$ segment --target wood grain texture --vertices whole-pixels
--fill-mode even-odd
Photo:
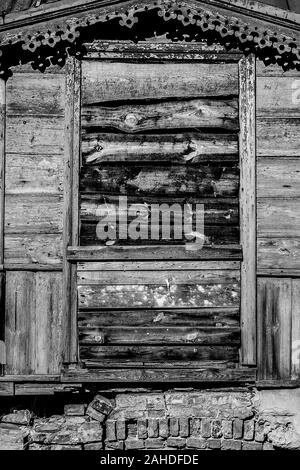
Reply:
[[[114,162],[155,163],[161,164],[163,162],[174,163],[191,164],[200,163],[204,161],[219,161],[223,162],[230,161],[237,161],[238,157],[238,145],[237,136],[233,134],[203,134],[199,133],[143,135],[137,134],[130,135],[107,133],[89,133],[82,133],[82,151],[84,164],[98,164],[110,162]]]
[[[256,61],[255,56],[251,55],[242,59],[239,64],[240,76],[240,101],[239,105],[240,121],[240,195],[239,199],[240,203],[240,242],[243,248],[243,260],[241,266],[241,364],[248,365],[256,365],[256,319],[255,315],[256,307],[256,131],[255,87],[256,67]]]
[[[258,237],[267,238],[279,237],[286,238],[295,238],[299,237],[300,221],[300,199],[286,199],[264,198],[260,198],[257,202],[257,231]]]
[[[7,154],[6,157],[6,194],[31,194],[35,193],[42,194],[53,194],[62,193],[63,189],[63,156],[59,155],[29,155]]]
[[[62,155],[64,151],[64,120],[62,117],[18,116],[10,116],[7,119],[6,146],[6,151],[10,153],[25,154],[37,154],[42,155],[57,154]]]
[[[44,374],[59,373],[61,365],[61,333],[62,311],[61,301],[62,297],[61,286],[61,273],[34,272],[7,272],[6,281],[6,328],[5,335],[6,339],[7,369],[8,374]]]
[[[291,343],[291,380],[299,380],[300,376],[300,279],[292,279],[292,306]]]
[[[258,159],[257,164],[257,197],[275,197],[279,198],[296,197],[300,197],[300,158],[278,157],[274,157],[262,158],[264,157]]]
[[[272,118],[275,116],[278,118],[284,118],[300,117],[300,108],[299,104],[300,96],[300,74],[299,79],[292,77],[259,77],[257,80],[257,116],[262,117],[268,117]]]
[[[279,380],[289,379],[291,372],[291,335],[292,313],[292,284],[291,279],[269,279],[258,278],[258,305],[257,309],[258,321],[258,378],[264,380],[270,379]]]
[[[6,125],[6,83],[4,79],[0,79],[0,264],[3,264],[4,260],[4,236],[5,202],[5,162],[6,158],[5,153]]]
[[[258,270],[269,269],[279,269],[288,271],[291,270],[300,270],[300,238],[295,237],[289,238],[277,238],[273,237],[271,238],[258,238],[257,245],[257,260]]]
[[[161,262],[157,261],[154,263],[147,261],[128,261],[120,262],[116,261],[112,262],[108,262],[104,261],[100,262],[78,262],[77,267],[77,271],[79,276],[81,271],[118,271],[122,272],[129,271],[167,271],[180,270],[184,271],[213,270],[240,270],[240,263],[236,261],[178,261],[163,261]]]
[[[83,128],[108,128],[130,133],[168,129],[212,128],[227,129],[233,131],[238,130],[238,105],[236,99],[219,100],[209,99],[194,99],[196,100],[168,101],[148,104],[132,105],[125,105],[116,107],[92,106],[85,106],[82,111],[82,124]]]
[[[183,63],[179,65],[175,63],[166,64],[128,63],[114,63],[84,60],[83,65],[83,105],[104,101],[139,99],[180,97],[225,96],[238,94],[238,71],[237,64],[203,64]]]
[[[7,115],[20,115],[24,116],[33,115],[64,115],[64,79],[63,75],[46,73],[44,74],[30,73],[15,73],[11,79],[7,83]]]
[[[291,157],[300,157],[300,145],[299,141],[300,119],[296,118],[283,118],[279,119],[275,118],[257,118],[257,156],[276,156],[281,157],[286,156]]]
[[[266,66],[261,60],[257,60],[257,76],[260,77],[293,77],[300,78],[300,71],[295,70],[297,69],[292,70],[284,71],[282,67],[277,64],[273,64]]]
[[[49,234],[29,233],[25,234],[22,233],[18,234],[8,234],[5,238],[5,256],[4,260],[6,265],[10,265],[12,264],[23,268],[30,265],[36,265],[37,269],[42,266],[47,266],[50,271],[52,267],[61,266],[62,260],[62,234]]]
[[[201,165],[194,167],[191,165],[174,165],[170,166],[146,165],[129,165],[121,164],[117,166],[109,165],[87,165],[83,167],[81,179],[81,192],[95,192],[104,194],[123,195],[129,196],[133,194],[139,195],[158,196],[171,196],[194,195],[198,198],[211,196],[218,197],[237,197],[239,186],[239,170],[236,165],[224,164],[208,165]]]

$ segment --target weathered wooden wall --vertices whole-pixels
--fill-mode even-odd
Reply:
[[[300,73],[295,71],[284,72],[277,66],[265,67],[259,63],[257,69],[257,210],[258,306],[258,356],[259,378],[267,380],[278,380],[299,379],[300,375],[300,136]]]

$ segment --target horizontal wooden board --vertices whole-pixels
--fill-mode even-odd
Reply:
[[[203,134],[197,133],[144,135],[136,134],[128,134],[130,135],[107,133],[83,133],[82,138],[82,152],[84,164],[98,164],[106,162],[132,162],[140,164],[147,163],[168,163],[195,164],[204,161],[236,161],[238,158],[238,148],[237,135],[233,134]]]
[[[121,310],[79,310],[78,315],[78,320],[95,327],[118,326],[136,327],[139,326],[145,327],[152,326],[208,326],[210,327],[239,326],[239,307],[205,308],[196,309],[180,309],[150,310],[131,309]]]
[[[62,155],[64,151],[64,121],[63,117],[19,116],[8,116],[6,122],[6,152],[10,153],[25,154],[52,155],[57,154]]]
[[[292,77],[259,77],[257,80],[257,116],[262,117],[280,118],[285,117],[285,118],[292,117],[300,117],[300,74],[299,79]]]
[[[162,285],[112,285],[108,286],[94,285],[84,285],[78,286],[78,292],[79,308],[131,308],[135,307],[144,308],[168,308],[172,307],[176,308],[187,307],[235,307],[239,305],[240,291],[238,279],[233,281],[224,283],[220,277],[220,284],[212,283],[208,284],[178,285],[174,284],[170,286],[166,284]]]
[[[201,270],[191,272],[187,271],[156,271],[127,271],[123,272],[113,271],[79,271],[77,275],[77,281],[79,285],[138,285],[155,285],[160,284],[168,286],[170,288],[175,285],[198,284],[204,285],[215,284],[229,284],[240,281],[240,272],[237,270],[219,270],[213,271],[209,270],[199,271]]]
[[[62,234],[43,234],[35,233],[27,234],[22,233],[18,234],[5,234],[5,243],[4,258],[5,264],[12,265],[18,265],[23,268],[29,265],[43,266],[54,267],[60,266],[62,262]]]
[[[156,271],[181,270],[185,271],[206,270],[236,270],[240,269],[240,262],[236,261],[165,261],[161,262],[157,261],[154,263],[147,261],[141,261],[108,262],[105,261],[101,262],[77,262],[77,271],[123,271],[121,272],[130,271]]]
[[[85,106],[82,110],[82,118],[81,120],[83,128],[101,128],[116,129],[123,132],[139,132],[169,129],[214,128],[225,129],[235,131],[239,129],[238,118],[238,103],[237,99],[218,100],[208,99],[196,100],[177,100],[146,104],[132,105],[126,105],[114,107],[108,106]]]
[[[211,96],[225,96],[238,94],[238,69],[237,64],[201,64],[183,63],[179,65],[175,63],[166,64],[132,63],[115,63],[84,60],[82,64],[82,74],[83,78],[82,91],[82,98],[83,104],[88,104],[105,101],[157,98]]]
[[[198,198],[203,197],[237,197],[239,188],[239,168],[235,165],[224,164],[208,165],[200,165],[195,168],[192,166],[186,166],[174,165],[170,167],[163,166],[143,165],[120,165],[116,166],[107,164],[102,166],[88,165],[83,168],[80,183],[82,192],[93,192],[116,195],[126,195],[171,196],[194,195]]]
[[[210,382],[221,383],[227,383],[232,382],[242,383],[255,382],[256,378],[256,369],[252,368],[240,367],[220,366],[218,361],[215,366],[213,362],[208,366],[189,368],[186,367],[182,368],[174,367],[164,368],[162,364],[152,368],[148,367],[138,368],[98,368],[92,371],[88,369],[84,369],[80,371],[71,371],[65,372],[62,376],[62,381],[66,383],[71,382],[76,382],[83,383],[90,382],[131,383],[142,383],[157,382],[161,384],[162,382],[169,383],[206,383]]]
[[[257,76],[260,77],[296,77],[300,78],[300,71],[297,71],[296,69],[285,71],[283,69],[280,65],[276,64],[271,64],[267,66],[260,60],[257,60],[256,66]]]
[[[53,194],[63,192],[63,155],[24,155],[12,154],[6,153],[6,173],[5,177],[6,187],[6,194],[13,194],[38,193]]]
[[[257,162],[257,193],[258,197],[278,197],[282,198],[289,197],[300,197],[299,187],[300,188],[300,158],[278,157],[268,157],[266,158],[259,158]]]
[[[176,245],[162,246],[157,245],[155,246],[125,246],[109,247],[105,246],[75,247],[69,247],[67,250],[67,257],[69,261],[110,261],[143,260],[175,260],[177,261],[190,259],[201,260],[242,260],[242,249],[240,245],[226,245],[222,246],[214,245],[205,245],[202,249],[197,249],[197,245],[193,246]]]
[[[47,73],[43,74],[31,73],[15,73],[7,83],[7,113],[14,115],[64,115],[64,95],[65,83],[64,76],[60,74],[51,74]]]
[[[300,156],[300,143],[299,139],[300,127],[300,119],[296,118],[283,119],[269,118],[257,118],[257,156],[276,156],[280,157],[287,156],[291,157],[296,156]]]
[[[179,362],[188,367],[192,365],[187,362],[204,361],[209,361],[226,360],[232,362],[238,362],[238,351],[237,347],[227,346],[190,346],[182,345],[178,346],[174,345],[170,346],[134,346],[130,345],[108,346],[86,346],[80,345],[80,360],[84,362],[87,367],[104,365],[106,363],[112,367],[122,364],[142,363],[146,364],[150,362],[157,364],[170,361],[175,367],[175,362]]]
[[[24,195],[19,195],[7,195],[5,202],[5,234],[45,233],[45,234],[62,232],[63,219],[62,215],[63,209],[63,199],[61,195],[42,195],[38,194]]]
[[[267,269],[300,270],[300,237],[286,238],[275,238],[258,238],[257,245],[257,268],[260,270]]]
[[[258,217],[257,233],[259,238],[287,237],[299,237],[300,221],[300,198],[296,199],[286,199],[264,198],[260,198],[257,202],[257,219]]]
[[[125,344],[195,344],[208,345],[235,345],[240,343],[240,328],[216,328],[178,327],[150,327],[146,328],[120,327],[93,327],[83,322],[78,322],[79,340],[81,344],[102,344],[106,345]]]

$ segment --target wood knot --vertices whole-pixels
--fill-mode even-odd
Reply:
[[[137,116],[132,113],[130,113],[125,116],[125,123],[128,127],[132,128],[136,126],[138,122],[138,120]]]

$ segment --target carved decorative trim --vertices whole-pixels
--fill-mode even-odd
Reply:
[[[10,67],[14,64],[12,56],[17,63],[32,62],[33,68],[37,68],[42,71],[52,64],[64,65],[67,55],[79,56],[82,51],[82,44],[81,37],[86,29],[96,25],[100,28],[106,23],[118,21],[119,28],[134,29],[141,18],[145,17],[149,12],[157,16],[157,22],[161,19],[168,23],[177,22],[181,29],[192,27],[205,35],[214,34],[217,40],[228,48],[239,47],[246,55],[252,53],[261,58],[267,63],[277,63],[285,69],[294,68],[300,69],[300,28],[292,28],[257,19],[245,14],[235,13],[227,9],[213,6],[195,1],[163,0],[143,0],[138,2],[132,1],[120,4],[106,6],[73,15],[71,13],[67,16],[28,26],[21,29],[10,30],[0,34],[0,76],[8,76]]]

